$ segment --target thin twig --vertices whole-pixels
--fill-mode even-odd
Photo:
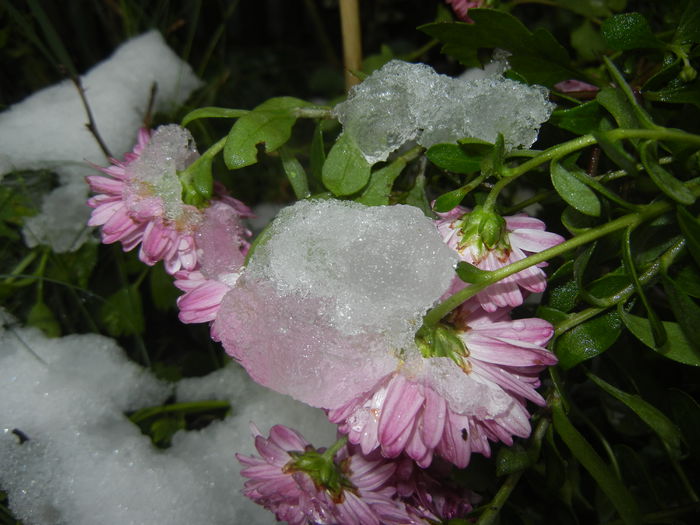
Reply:
[[[153,82],[151,86],[147,108],[144,116],[143,123],[144,127],[148,129],[151,127],[154,107],[157,94],[158,87],[157,82]]]
[[[71,74],[70,77],[77,89],[86,112],[89,121],[85,125],[97,142],[100,148],[107,158],[113,158],[108,148],[102,139],[99,133],[95,122],[87,99],[85,93],[80,76],[75,74]]]
[[[361,81],[353,72],[360,70],[362,65],[362,56],[360,22],[358,0],[340,0],[340,9],[344,64],[346,89],[349,89]]]

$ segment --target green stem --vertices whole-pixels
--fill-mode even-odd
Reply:
[[[322,119],[329,119],[333,118],[332,109],[327,107],[317,106],[313,106],[311,107],[300,107],[293,110],[294,115],[299,118]]]
[[[231,404],[227,401],[208,400],[204,401],[181,403],[177,403],[141,409],[130,415],[129,418],[133,423],[137,424],[156,416],[160,416],[165,414],[172,413],[186,412],[186,413],[211,411],[215,410],[230,409]]]
[[[501,486],[496,494],[479,518],[475,525],[489,525],[495,522],[500,511],[517,485],[524,471],[522,470],[513,473],[509,475]]]
[[[38,250],[32,250],[13,268],[9,274],[4,280],[2,284],[5,285],[9,285],[13,284],[16,280],[23,272],[34,260],[38,254]]]
[[[535,157],[513,168],[504,169],[504,176],[496,183],[487,197],[487,202],[494,202],[503,188],[519,177],[539,166],[554,159],[562,157],[597,143],[597,141],[593,135],[585,135],[564,143],[547,149]],[[700,135],[696,135],[677,130],[664,128],[656,129],[615,129],[598,135],[610,141],[615,141],[634,138],[645,138],[649,139],[688,142],[700,145]]]
[[[346,434],[340,438],[330,447],[322,454],[322,457],[328,460],[332,461],[335,455],[342,447],[346,445],[348,438]]]
[[[596,306],[583,310],[572,315],[568,318],[555,325],[555,337],[559,336],[567,331],[591,318],[620,303],[625,301],[634,294],[635,290],[634,284],[630,284],[618,292],[602,300]],[[684,251],[686,240],[682,238],[657,259],[640,275],[638,280],[641,284],[645,284],[649,282],[661,272],[666,270],[672,263],[679,254]]]

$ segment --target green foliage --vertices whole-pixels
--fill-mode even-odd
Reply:
[[[202,207],[213,194],[213,180],[224,181],[234,196],[253,195],[249,203],[333,196],[374,206],[403,203],[419,207],[427,216],[463,207],[490,206],[495,213],[516,214],[527,205],[567,242],[547,257],[548,287],[539,304],[528,303],[512,314],[522,317],[538,316],[554,324],[555,336],[548,346],[560,360],[539,389],[548,406],[531,406],[533,433],[529,441],[516,439],[513,447],[493,443],[492,458],[474,455],[468,468],[454,471],[451,477],[484,498],[469,518],[452,523],[559,523],[694,523],[699,504],[692,488],[700,485],[700,335],[700,229],[698,197],[700,193],[700,77],[700,1],[663,4],[628,2],[621,0],[557,0],[534,6],[521,2],[490,2],[494,9],[470,9],[473,24],[448,22],[442,5],[439,20],[399,35],[388,20],[434,20],[435,6],[422,1],[399,9],[390,2],[373,2],[363,32],[371,33],[362,73],[369,73],[395,57],[431,61],[440,72],[458,73],[458,64],[480,68],[496,48],[510,52],[508,78],[552,88],[562,80],[583,80],[601,89],[576,93],[551,88],[550,97],[557,105],[533,149],[506,151],[502,138],[496,145],[468,137],[453,143],[401,151],[376,167],[370,166],[327,111],[303,100],[339,100],[344,94],[336,87],[342,73],[335,46],[317,27],[337,23],[333,3],[304,2],[304,7],[282,5],[290,19],[272,17],[269,24],[294,36],[307,20],[318,30],[309,46],[281,40],[237,16],[234,2],[192,23],[191,4],[121,2],[114,23],[100,40],[105,57],[112,44],[147,27],[161,27],[171,45],[200,71],[207,84],[177,115],[156,115],[156,122],[178,120],[191,128],[201,150],[214,146],[188,173],[185,200]],[[93,330],[118,338],[131,357],[148,363],[159,377],[169,380],[204,373],[221,364],[221,349],[212,345],[206,326],[180,325],[174,305],[179,293],[161,265],[145,270],[137,256],[88,243],[75,253],[53,254],[45,246],[27,250],[20,234],[25,219],[38,211],[42,196],[57,183],[49,172],[7,174],[0,185],[0,296],[8,312],[53,336]],[[107,22],[105,16],[87,18],[93,4],[58,13],[49,2],[9,2],[5,26],[0,28],[0,66],[11,73],[11,96],[0,94],[3,105],[28,95],[21,89],[58,80],[55,63],[83,71],[100,57],[88,58],[92,47],[73,43],[69,12],[87,28]],[[197,428],[228,413],[228,403],[214,401],[147,408],[128,416],[158,447],[168,447],[175,432]],[[455,273],[474,290],[491,281],[493,274],[461,261]],[[298,16],[310,5],[321,14],[321,24]],[[0,494],[0,522],[10,515]],[[449,57],[443,59],[432,46],[437,42]],[[262,7],[250,2],[251,20]],[[76,32],[76,42],[86,42],[85,33]],[[263,230],[250,251],[267,236]],[[229,28],[245,33],[241,41]],[[438,342],[450,352],[449,340]]]
[[[587,175],[581,172],[582,170],[576,168],[569,170],[558,161],[554,160],[551,164],[551,178],[554,188],[564,201],[580,212],[595,217],[600,216],[601,210],[601,205],[598,198],[588,185],[581,181]]]
[[[571,132],[581,135],[587,134],[600,129],[601,123],[603,116],[600,103],[594,100],[566,109],[561,109],[555,110],[550,118],[549,123]]]
[[[620,51],[630,50],[644,48],[660,48],[664,45],[654,34],[649,23],[644,16],[639,13],[632,12],[623,14],[615,15],[605,20],[601,28],[602,35],[607,45],[612,49]]]
[[[369,206],[386,205],[390,204],[390,197],[393,185],[395,181],[402,172],[406,165],[406,161],[400,158],[395,161],[378,170],[371,173],[370,180],[361,196],[356,199],[356,201]]]
[[[369,182],[371,166],[366,160],[355,143],[349,136],[344,134],[336,141],[323,165],[322,178],[324,184],[335,196],[344,196],[353,194],[361,190]]]
[[[312,105],[302,100],[292,97],[277,97],[266,101],[239,118],[230,130],[224,149],[224,159],[229,169],[238,169],[257,163],[257,144],[264,144],[265,151],[269,153],[276,150],[287,142],[291,136],[292,129],[297,119],[296,109]]]
[[[140,293],[137,287],[133,286],[128,286],[107,297],[100,311],[101,320],[108,334],[112,336],[131,335],[135,335],[143,333],[145,326],[142,303]]]
[[[447,23],[436,23],[424,25],[420,29],[443,44],[442,52],[459,60],[464,66],[474,67],[480,65],[477,51],[482,48],[503,49],[511,53],[509,61],[514,71],[521,75],[530,83],[552,86],[560,81],[581,76],[571,66],[569,56],[565,48],[547,31],[541,28],[531,32],[518,19],[507,13],[488,9],[470,9],[469,16],[474,20],[475,24]]]

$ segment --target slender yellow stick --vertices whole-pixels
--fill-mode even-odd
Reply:
[[[352,72],[361,70],[362,56],[360,22],[358,0],[340,0],[340,9],[344,64],[346,89],[349,89],[360,81]]]

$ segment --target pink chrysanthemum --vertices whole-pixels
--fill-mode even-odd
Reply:
[[[194,271],[181,270],[175,274],[175,286],[185,292],[177,301],[180,312],[179,317],[183,323],[196,323],[213,321],[224,296],[236,282],[243,266],[246,254],[250,246],[247,239],[251,234],[242,224],[241,217],[253,215],[244,204],[225,194],[203,211],[203,219],[195,236],[198,264]],[[218,188],[223,194],[223,188]]]
[[[480,497],[469,490],[456,485],[450,481],[450,472],[453,466],[437,458],[428,469],[418,468],[415,462],[406,457],[402,457],[397,460],[395,479],[398,495],[405,504],[409,513],[419,520],[429,520],[431,523],[463,518],[473,509],[472,504],[479,501]]]
[[[503,217],[504,222],[503,229],[495,243],[490,248],[482,238],[479,228],[482,218],[479,211],[469,212],[466,208],[458,207],[447,213],[437,214],[441,217],[436,221],[436,225],[445,242],[459,254],[461,259],[483,270],[495,270],[561,243],[565,239],[557,234],[545,231],[545,224],[541,221],[523,214],[514,216]],[[493,312],[498,308],[519,306],[523,301],[523,295],[520,288],[537,293],[544,291],[547,283],[545,273],[540,269],[547,263],[541,263],[510,276],[490,286],[476,295],[485,311]],[[459,281],[458,288],[467,285]],[[501,220],[496,215],[494,221]]]
[[[126,154],[124,162],[111,159],[112,166],[100,169],[105,175],[87,176],[88,185],[98,194],[88,200],[88,205],[94,209],[88,224],[92,226],[102,226],[102,239],[104,243],[122,242],[124,250],[128,251],[141,243],[139,258],[150,266],[163,259],[167,271],[172,274],[182,269],[193,270],[197,262],[194,238],[202,213],[195,207],[182,202],[182,188],[176,171],[185,169],[198,156],[188,131],[175,125],[162,126],[152,133],[146,130],[139,131],[138,141],[132,152]]]
[[[265,438],[255,429],[255,446],[261,457],[236,456],[245,467],[240,473],[248,479],[243,492],[250,499],[275,513],[278,520],[288,522],[293,525],[305,525],[309,523],[337,523],[357,525],[370,525],[411,523],[403,505],[394,500],[395,488],[388,484],[395,471],[395,465],[382,459],[372,460],[355,453],[345,446],[330,458],[323,454],[323,450],[316,451],[299,433],[280,424],[271,428],[269,438]]]
[[[108,176],[94,175],[85,177],[92,191],[98,194],[88,199],[88,205],[94,209],[87,225],[91,226],[101,226],[102,242],[108,244],[121,241],[125,251],[131,250],[142,241],[146,223],[132,217],[124,200],[124,193],[131,176],[126,169],[129,164],[137,160],[150,139],[150,131],[146,129],[140,129],[138,135],[137,142],[132,152],[126,153],[124,160],[110,159],[112,165],[106,168],[94,166]]]
[[[452,8],[455,13],[460,19],[466,22],[472,23],[473,21],[468,15],[469,9],[481,7],[485,0],[446,0],[446,3],[452,6]]]
[[[329,411],[328,416],[366,455],[379,446],[384,457],[395,457],[404,452],[423,467],[429,466],[435,452],[459,467],[466,467],[473,451],[490,456],[489,440],[513,444],[513,436],[528,437],[531,431],[526,399],[543,406],[545,401],[536,390],[540,383],[538,375],[547,366],[556,363],[556,357],[543,347],[554,333],[549,322],[536,318],[511,321],[506,312],[489,313],[477,308],[475,313],[460,312],[458,337],[463,342],[465,350],[462,355],[435,357],[402,356],[395,371],[382,379],[373,390],[364,393],[344,405]]]

